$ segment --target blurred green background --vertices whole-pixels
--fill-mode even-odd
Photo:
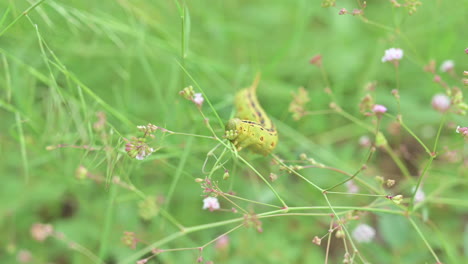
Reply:
[[[0,228],[3,238],[0,242],[0,263],[134,263],[135,251],[179,231],[168,219],[174,219],[186,227],[212,223],[239,217],[229,212],[231,205],[220,198],[221,205],[227,212],[202,211],[202,189],[193,179],[205,177],[202,170],[207,154],[218,143],[208,139],[158,133],[151,144],[159,150],[143,161],[132,160],[124,151],[125,138],[139,135],[135,125],[153,124],[173,131],[211,136],[195,106],[177,93],[190,85],[212,103],[220,121],[205,101],[203,110],[218,136],[222,137],[225,122],[233,115],[234,92],[251,84],[257,71],[263,74],[257,94],[260,102],[277,125],[280,139],[276,154],[287,160],[296,160],[301,152],[329,166],[353,173],[365,162],[369,150],[358,146],[359,137],[373,134],[338,114],[312,115],[295,122],[288,111],[292,93],[305,86],[311,100],[307,106],[308,111],[328,110],[331,101],[324,90],[327,85],[319,68],[308,62],[315,55],[320,53],[337,104],[350,114],[372,126],[372,119],[360,115],[358,106],[368,82],[377,81],[376,102],[386,105],[393,117],[398,113],[397,104],[390,91],[396,88],[395,67],[380,61],[385,50],[392,47],[402,48],[406,54],[398,67],[403,118],[411,130],[432,149],[439,125],[443,122],[438,150],[455,155],[454,159],[436,158],[425,177],[424,186],[427,201],[418,212],[418,225],[443,263],[463,263],[468,261],[467,158],[466,140],[454,132],[457,125],[468,126],[466,116],[437,113],[431,106],[432,95],[445,92],[423,68],[434,59],[437,72],[449,86],[458,86],[466,93],[461,80],[463,70],[468,70],[467,57],[468,37],[466,33],[468,1],[426,1],[410,16],[406,7],[395,8],[389,1],[368,1],[363,16],[337,15],[340,9],[360,9],[359,1],[339,1],[335,7],[323,8],[319,1],[258,0],[254,1],[159,1],[137,0],[100,1],[41,1],[25,15],[24,11],[37,2],[20,0],[2,0],[0,5],[0,151],[3,155],[0,164]],[[211,244],[203,252],[204,259],[216,263],[323,263],[326,255],[324,243],[319,247],[311,243],[313,237],[326,235],[330,217],[290,216],[263,219],[263,234],[252,228],[240,228],[229,235],[229,248],[220,249]],[[424,242],[405,217],[381,213],[363,213],[360,220],[348,223],[350,230],[363,221],[378,230],[374,243],[357,245],[361,254],[370,263],[436,263]],[[272,185],[290,206],[326,206],[322,194],[299,179],[271,165],[271,158],[241,152],[262,174],[276,173],[281,177]],[[279,204],[266,185],[245,166],[232,159],[226,164],[232,177],[223,182],[221,169],[214,176],[221,188],[244,198],[274,204]],[[408,132],[392,135],[393,118],[385,116],[380,126],[391,146],[416,178],[430,158]],[[378,175],[403,181],[387,193],[410,195],[412,184],[404,182],[399,170],[386,152],[379,149],[360,178],[371,185],[378,185],[373,178]],[[235,226],[225,225],[192,233],[160,246],[165,249],[200,247]],[[306,177],[323,188],[339,183],[345,176],[327,170],[312,169],[302,172]],[[162,253],[147,263],[195,263],[199,254],[197,250]],[[31,226],[36,223],[50,223],[64,238],[50,238],[42,243],[31,238]],[[374,198],[356,196],[330,195],[332,206],[366,207]],[[147,196],[165,212],[143,221],[141,201]],[[332,239],[328,263],[342,263],[344,252],[342,240]],[[141,241],[134,250],[122,242],[123,232],[134,232]],[[456,77],[438,70],[443,60],[454,60]],[[239,202],[248,211],[259,213],[272,209],[251,203]],[[121,186],[105,181],[116,175],[121,179]],[[96,127],[98,113],[105,116],[105,125]],[[33,259],[27,262],[17,256],[27,251]],[[89,179],[77,179],[84,167]],[[88,250],[76,249],[71,243],[77,243]],[[214,161],[208,158],[207,170]],[[359,193],[370,193],[364,187]],[[355,264],[364,262],[356,257]],[[343,185],[337,191],[347,191]],[[389,203],[381,208],[393,208]]]

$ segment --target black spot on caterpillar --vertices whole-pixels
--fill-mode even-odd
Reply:
[[[236,147],[239,152],[242,149],[247,148],[256,153],[266,156],[271,153],[276,146],[278,141],[278,137],[276,129],[274,125],[260,105],[256,95],[256,89],[260,79],[260,75],[257,76],[253,83],[250,87],[243,89],[237,93],[235,97],[236,117],[228,121],[225,130],[225,138],[229,139]]]

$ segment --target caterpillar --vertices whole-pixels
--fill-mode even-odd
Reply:
[[[236,110],[236,117],[229,120],[225,128],[225,133],[224,137],[231,141],[238,151],[245,149],[249,149],[256,153],[266,156],[272,152],[277,145],[278,135],[274,125],[259,103],[256,94],[256,90],[261,76],[258,74],[251,86],[240,91],[236,94],[234,102]]]

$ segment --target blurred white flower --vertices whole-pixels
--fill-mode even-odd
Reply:
[[[452,60],[447,60],[443,62],[440,67],[440,71],[445,72],[447,72],[453,70],[454,66],[454,61]]]
[[[425,200],[425,194],[420,186],[416,192],[415,196],[414,197],[414,203],[416,204],[421,202]],[[414,191],[415,187],[414,189],[413,187],[413,193]]]
[[[386,50],[384,55],[382,58],[382,62],[393,61],[397,61],[402,59],[403,55],[403,50],[401,49],[395,48],[391,48]]]
[[[52,225],[48,224],[34,223],[36,224],[33,224],[30,231],[33,238],[34,239],[38,241],[42,242],[47,238],[52,235],[54,231]]]
[[[450,107],[451,103],[450,99],[447,95],[443,94],[437,94],[433,96],[432,101],[432,105],[434,109],[440,112],[444,112],[448,110]]]
[[[358,193],[359,189],[359,187],[353,182],[355,181],[349,180],[351,181],[347,181],[345,184],[347,188],[348,193]]]
[[[229,246],[229,237],[225,234],[224,234],[217,239],[215,244],[215,248],[219,250],[224,250],[228,248]]]
[[[208,210],[212,211],[220,209],[220,205],[218,199],[215,197],[213,197],[209,196],[203,200],[203,209],[210,209]]]
[[[371,241],[375,237],[376,233],[375,229],[372,227],[366,224],[361,224],[357,226],[352,233],[352,237],[358,242],[363,243],[367,243]]]
[[[359,138],[359,145],[362,147],[370,147],[372,143],[370,138],[368,136],[364,135]]]
[[[204,101],[203,95],[200,93],[195,93],[193,98],[193,102],[198,106],[201,107]]]

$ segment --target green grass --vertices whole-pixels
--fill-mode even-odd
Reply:
[[[467,116],[456,113],[457,105],[444,114],[434,110],[430,101],[435,94],[448,92],[423,68],[435,59],[436,72],[451,89],[456,86],[466,94],[462,81],[464,71],[468,70],[466,1],[425,1],[412,16],[404,7],[396,8],[388,1],[369,1],[362,16],[338,15],[340,8],[359,9],[359,1],[339,1],[335,7],[323,8],[318,1],[259,0],[255,1],[155,1],[133,0],[105,1],[26,1],[5,0],[0,3],[0,149],[3,154],[0,164],[0,229],[4,238],[0,244],[0,263],[22,263],[19,256],[30,253],[34,263],[132,263],[150,257],[149,263],[195,263],[201,255],[205,263],[342,263],[347,252],[351,263],[461,263],[468,261],[468,226],[465,219],[468,209],[468,148],[466,138],[454,132],[457,126],[468,127]],[[225,123],[235,115],[233,100],[237,91],[250,85],[258,72],[262,75],[257,94],[263,107],[275,123],[279,134],[278,146],[272,155],[263,157],[245,150],[236,153],[223,137]],[[142,137],[136,126],[150,123],[170,131],[156,130],[154,139],[147,137],[147,144],[157,150],[140,162],[126,154],[124,145],[134,137]],[[214,211],[202,210],[204,194],[198,179],[210,178],[223,210]],[[296,121],[287,109],[299,87],[304,87],[311,101],[304,107],[309,114]],[[388,112],[380,118],[361,115],[358,104],[368,92],[377,103],[387,106]],[[350,235],[359,224],[371,225],[377,232],[371,243],[361,243]],[[404,49],[404,56],[397,67],[381,61],[384,51],[393,47]],[[31,227],[37,223],[50,224],[54,230],[43,243],[32,238]],[[189,85],[206,99],[200,111],[193,102],[185,99],[178,93]],[[449,59],[455,62],[454,75],[438,70],[441,63]],[[135,249],[122,243],[125,232],[133,232],[137,239]],[[344,181],[352,175],[359,190],[357,194],[349,193]],[[413,189],[417,187],[425,192],[425,201],[415,204]],[[318,54],[322,55],[323,68],[310,64],[309,59]],[[225,233],[229,238],[228,246],[217,245],[215,240]],[[358,145],[361,136],[368,136],[375,147]],[[384,196],[404,195],[400,205]],[[365,87],[375,80],[375,91],[366,91]],[[323,238],[320,246],[311,243],[315,236]],[[389,178],[397,182],[392,188],[384,184]],[[399,90],[400,101],[391,94],[394,88]],[[156,248],[165,251],[155,256],[150,251]],[[376,140],[376,135],[382,135],[388,143]],[[278,176],[277,181],[270,181],[270,172]],[[333,92],[331,96],[323,91],[328,87]],[[227,169],[230,178],[222,180]]]

